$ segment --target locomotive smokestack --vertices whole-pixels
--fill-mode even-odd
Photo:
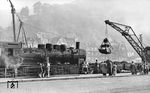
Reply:
[[[38,44],[38,49],[45,49],[46,47],[46,45],[44,44]]]
[[[46,46],[46,48],[48,51],[52,51],[53,49],[53,45],[49,43],[47,43]]]
[[[80,42],[76,42],[76,49],[79,49],[80,47]]]

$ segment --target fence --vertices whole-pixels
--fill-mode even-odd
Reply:
[[[51,65],[50,70],[50,74],[53,75],[58,75],[73,74],[78,74],[79,72],[79,67],[76,65]],[[20,76],[27,77],[38,77],[41,72],[41,69],[39,65],[39,67],[37,66],[21,66],[23,67],[19,67],[17,70],[17,77],[22,77]],[[14,69],[7,68],[9,69],[4,68],[0,68],[0,78],[5,78],[14,77],[15,72]]]

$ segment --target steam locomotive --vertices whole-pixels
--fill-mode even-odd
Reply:
[[[68,47],[67,49],[66,45],[62,44],[63,45],[54,45],[49,43],[45,44],[38,44],[38,48],[24,48],[23,51],[25,52],[20,55],[24,59],[23,62],[19,68],[24,74],[25,72],[27,76],[28,73],[36,73],[37,76],[37,73],[40,73],[40,63],[44,64],[48,63],[47,62],[46,58],[49,57],[49,61],[51,65],[50,64],[51,70],[51,72],[50,73],[54,75],[59,74],[78,74],[81,66],[80,64],[84,62],[86,59],[86,51],[84,49],[80,49],[80,42],[76,42],[76,48],[72,47]]]
[[[1,54],[0,63],[0,69],[2,73],[0,75],[4,76],[5,71],[4,68],[7,68],[7,75],[11,72],[13,72],[14,67],[18,66],[18,75],[23,76],[31,76],[31,72],[35,77],[35,75],[37,76],[40,71],[40,67],[39,63],[46,63],[46,57],[49,57],[49,61],[51,65],[51,74],[75,74],[79,73],[79,64],[84,61],[86,60],[86,52],[84,49],[80,49],[80,43],[78,42],[76,42],[76,48],[72,47],[68,47],[68,48],[64,45],[54,45],[47,43],[49,44],[38,44],[38,47],[36,48],[22,48],[20,43],[7,42],[1,43],[1,50],[3,50]],[[5,62],[7,58],[8,60],[9,58],[8,62]],[[8,65],[5,63],[9,63]],[[4,57],[2,56],[5,55]],[[12,65],[9,65],[10,64]]]
[[[78,42],[76,42],[76,48],[71,47],[67,48],[64,44],[60,45],[53,45],[48,43],[46,44],[38,44],[38,48],[32,48],[24,49],[24,53],[21,55],[24,59],[24,61],[22,65],[36,65],[39,61],[39,63],[43,63],[47,60],[46,59],[45,57],[49,57],[49,62],[54,65],[61,64],[68,64],[77,65],[79,64],[79,60],[81,59],[86,60],[86,51],[84,49],[80,49],[79,46],[80,43]]]

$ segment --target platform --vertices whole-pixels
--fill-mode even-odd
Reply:
[[[48,77],[42,78],[37,78],[23,77],[9,78],[0,78],[0,83],[6,83],[7,81],[11,81],[15,80],[13,81],[23,82],[27,82],[40,81],[44,81],[57,80],[61,80],[76,79],[80,79],[95,78],[105,78],[109,77],[107,78],[114,77],[121,77],[128,76],[132,76],[131,73],[120,73],[115,76],[104,76],[101,74],[82,74],[78,75],[80,74],[77,74],[73,75],[75,74],[71,75],[52,75],[51,77],[47,78]]]

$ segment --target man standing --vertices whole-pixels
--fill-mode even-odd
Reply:
[[[114,63],[113,62],[112,74],[114,77],[117,73],[117,65]]]
[[[89,62],[85,61],[84,60],[83,69],[84,74],[88,74],[89,70],[88,72],[88,63]]]
[[[107,60],[106,63],[107,63],[107,67],[109,75],[110,76],[112,76],[112,61],[111,60]]]
[[[50,66],[49,57],[47,57],[47,77],[50,77]]]
[[[94,68],[94,72],[92,73],[97,74],[99,73],[99,66],[97,58],[95,64]]]
[[[39,76],[41,79],[43,76],[43,71],[44,73],[43,68],[43,64],[41,63],[39,63],[40,67],[40,71]]]
[[[137,74],[136,69],[136,67],[133,61],[132,62],[130,68],[132,75],[133,75]]]
[[[146,72],[145,70],[145,74],[148,74],[149,70],[149,67],[147,63],[145,66]]]

